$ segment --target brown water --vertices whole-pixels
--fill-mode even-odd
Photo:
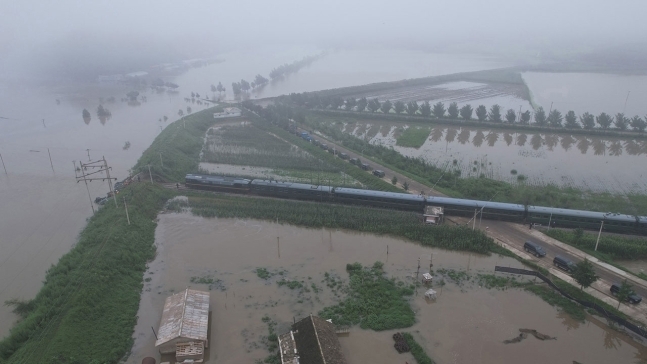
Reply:
[[[211,286],[211,305],[212,315],[209,363],[228,363],[252,362],[268,355],[260,339],[268,333],[260,318],[267,315],[277,322],[279,332],[286,330],[293,321],[337,302],[343,295],[337,296],[323,281],[325,271],[346,281],[345,264],[357,261],[367,266],[378,260],[384,262],[387,275],[407,282],[415,272],[419,257],[425,273],[429,257],[433,253],[434,268],[470,269],[470,273],[491,273],[495,265],[521,267],[516,260],[496,256],[486,257],[428,248],[393,238],[342,231],[307,229],[255,220],[205,219],[186,214],[162,214],[156,232],[157,255],[145,276],[152,279],[145,286],[141,301],[133,351],[127,363],[139,363],[144,356],[159,357],[154,347],[154,337],[150,327],[158,327],[165,297],[188,287],[207,290],[209,285],[190,283],[191,277],[210,277],[221,281]],[[439,290],[438,302],[430,303],[423,298],[422,289],[410,299],[418,322],[409,329],[433,359],[440,363],[493,363],[514,362],[535,363],[579,361],[585,363],[628,363],[647,358],[647,350],[626,336],[590,320],[580,324],[571,320],[535,296],[518,290],[500,291],[449,283]],[[349,363],[414,363],[410,354],[398,354],[393,348],[392,331],[378,332],[364,331],[354,327],[348,336],[339,337]],[[531,337],[520,343],[507,345],[502,341],[517,336],[519,328],[532,328],[548,335],[557,337],[557,341],[540,341]],[[298,291],[278,286],[276,282],[283,277],[318,285],[320,293]],[[272,271],[287,271],[264,282],[253,271],[260,266]]]
[[[607,138],[565,133],[524,133],[512,130],[439,126],[435,127],[424,126],[431,134],[420,148],[401,147],[396,145],[397,136],[401,129],[410,126],[399,124],[386,124],[376,120],[345,127],[346,131],[358,137],[368,139],[371,143],[392,147],[405,156],[420,157],[442,168],[461,171],[461,176],[479,177],[482,173],[487,177],[512,183],[518,183],[518,175],[523,175],[527,177],[526,183],[536,185],[554,184],[560,186],[571,186],[599,192],[632,193],[643,193],[647,188],[647,176],[645,168],[632,168],[645,165],[647,161],[647,140],[641,139]],[[366,133],[372,129],[376,131],[378,126],[384,133]],[[418,123],[412,127],[421,127]],[[512,170],[518,171],[513,175]]]

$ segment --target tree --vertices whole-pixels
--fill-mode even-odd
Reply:
[[[412,102],[407,103],[407,108],[406,112],[410,115],[415,115],[417,112],[419,108],[419,106],[417,102],[416,101],[412,101]]]
[[[375,98],[369,102],[367,106],[369,110],[370,111],[374,113],[375,112],[380,109],[381,104],[377,98]]]
[[[195,98],[196,97],[194,92],[191,92],[191,98]]]
[[[217,90],[216,86],[212,84],[210,87],[212,93],[215,93]]]
[[[627,130],[629,122],[628,118],[625,117],[624,113],[617,113],[615,117],[615,124],[616,128],[622,131],[623,131]]]
[[[270,81],[258,73],[255,77],[254,82],[257,87],[263,86],[269,82]]]
[[[551,127],[562,127],[562,122],[563,118],[561,112],[555,109],[550,112],[548,116],[547,121]]]
[[[580,116],[580,121],[584,129],[593,129],[595,126],[595,117],[591,114],[587,112],[584,113],[584,114]]]
[[[630,123],[633,130],[635,131],[644,132],[647,126],[647,122],[641,118],[637,115],[632,118]],[[647,115],[646,118],[647,120]]]
[[[581,291],[583,288],[587,288],[599,278],[595,273],[593,265],[585,258],[584,260],[576,264],[575,268],[573,271],[572,276],[581,286]]]
[[[163,116],[164,123],[165,122],[169,119],[168,118],[167,116]]]
[[[428,101],[425,101],[420,107],[420,112],[423,117],[429,117],[431,114],[431,107]]]
[[[249,82],[248,82],[243,79],[241,79],[240,84],[241,89],[243,92],[247,92],[250,88],[250,86]]]
[[[181,117],[183,117],[184,113],[182,109],[181,108],[178,112],[178,115]]]
[[[361,98],[361,99],[357,101],[357,111],[362,112],[365,110],[368,104],[367,99],[364,97]]]
[[[471,119],[473,111],[473,109],[470,104],[465,104],[460,110],[460,115],[464,120],[468,121]]]
[[[531,119],[531,114],[529,110],[525,111],[526,112],[521,113],[521,117],[520,121],[523,125],[524,124],[528,125]]]
[[[483,105],[479,105],[476,110],[476,115],[479,121],[482,122],[486,120],[487,116],[487,110],[485,106]]]
[[[126,95],[129,99],[134,100],[132,101],[136,100],[139,95],[139,92],[135,91],[131,91],[126,94]]]
[[[239,95],[241,92],[241,84],[236,82],[233,82],[232,85],[232,89],[235,96]]]
[[[502,122],[502,118],[500,110],[500,105],[496,104],[491,107],[489,114],[488,112],[488,115],[489,121],[498,123]]]
[[[434,104],[433,108],[432,113],[436,118],[443,118],[446,110],[443,103],[441,102],[437,102],[439,103]]]
[[[339,97],[333,97],[331,101],[331,107],[336,110],[337,109],[339,109],[343,104],[344,106],[344,102],[343,98]]]
[[[187,111],[187,115],[192,113],[192,110],[190,106],[187,106],[186,111]]]
[[[448,108],[447,110],[448,112],[449,118],[453,119],[457,119],[459,115],[459,111],[458,106],[456,102],[452,102]]]
[[[221,83],[220,81],[216,87],[217,91],[220,93],[224,91],[225,89]]]
[[[357,103],[356,99],[351,97],[351,98],[346,99],[345,104],[345,109],[348,111],[352,110],[357,104]]]
[[[578,129],[581,127],[580,126],[578,122],[576,114],[571,109],[565,116],[565,127],[571,129]]]
[[[388,114],[392,108],[393,105],[392,104],[389,100],[387,100],[381,105],[380,109],[384,114]]]
[[[409,187],[409,185],[407,181],[406,180],[403,184],[403,189],[406,191],[408,191]]]
[[[515,110],[511,109],[510,108],[507,112],[505,117],[507,122],[512,124],[513,123],[516,121],[516,114]]]
[[[82,114],[83,119],[91,119],[91,115],[89,111],[87,109],[83,109]]]
[[[604,112],[603,112],[598,116],[596,116],[596,123],[603,129],[608,129],[613,122],[613,117],[612,117]]]
[[[394,107],[393,107],[396,114],[400,114],[401,113],[405,110],[406,107],[403,101],[397,101],[394,103]]]
[[[629,297],[633,294],[633,289],[632,285],[628,283],[627,279],[625,279],[621,284],[619,290],[616,294],[616,297],[618,301],[618,304],[617,309],[619,309],[621,302],[626,301],[630,298]]]
[[[398,180],[396,176],[394,176],[391,181],[392,184],[395,185],[396,185]]]
[[[547,122],[546,114],[543,108],[543,107],[540,106],[535,113],[534,118],[536,124],[540,126],[546,126]]]

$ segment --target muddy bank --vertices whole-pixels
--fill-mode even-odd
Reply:
[[[515,260],[496,256],[486,257],[427,248],[395,239],[351,232],[307,229],[252,220],[204,219],[186,214],[161,214],[156,234],[157,256],[146,273],[133,351],[128,363],[139,363],[144,356],[157,356],[151,326],[157,327],[165,297],[188,287],[211,290],[212,315],[209,362],[226,363],[248,362],[265,357],[267,352],[262,343],[262,337],[267,334],[267,327],[260,319],[266,315],[278,322],[278,331],[285,330],[293,320],[318,311],[324,307],[339,302],[344,293],[327,285],[323,274],[327,272],[346,282],[345,264],[356,261],[367,265],[379,260],[384,262],[387,275],[406,281],[417,269],[417,259],[421,258],[422,271],[427,271],[429,256],[432,252],[434,268],[468,269],[472,272],[490,273],[495,265],[521,266]],[[440,363],[489,363],[512,362],[542,363],[550,361],[576,360],[587,363],[627,362],[646,355],[645,351],[628,342],[625,336],[586,321],[582,324],[573,321],[533,295],[519,290],[489,290],[475,286],[457,285],[449,281],[443,288],[437,287],[440,295],[435,303],[426,302],[421,291],[410,300],[416,314],[417,323],[409,329],[433,359]],[[393,348],[392,334],[396,331],[370,332],[353,328],[348,337],[341,337],[340,341],[350,363],[414,361],[405,354],[399,355]],[[530,328],[559,339],[550,341],[526,340],[515,345],[504,345],[503,341],[517,335],[519,328]],[[283,279],[299,281],[309,290],[287,288],[276,283]],[[202,277],[214,280],[209,284],[191,284],[191,277]],[[266,268],[272,275],[265,280],[254,272],[258,268]],[[608,349],[605,340],[620,343]]]

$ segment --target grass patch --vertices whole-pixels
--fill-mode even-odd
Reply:
[[[199,284],[212,284],[214,283],[214,279],[210,277],[197,277],[195,276],[190,278],[190,282],[192,283]]]
[[[580,321],[584,321],[586,314],[585,309],[580,305],[561,295],[560,293],[545,285],[529,285],[525,287],[525,290],[533,293],[541,298],[552,306],[558,307],[574,319]]]
[[[378,331],[409,327],[415,323],[415,315],[408,302],[404,297],[408,292],[399,287],[394,280],[389,279],[384,276],[383,266],[382,262],[377,262],[371,267],[364,267],[358,263],[346,265],[349,276],[349,294],[339,305],[327,307],[319,312],[319,316],[325,319],[332,319],[335,324],[345,326],[358,325],[362,328]]]
[[[430,134],[430,130],[427,128],[409,127],[397,138],[396,143],[397,146],[419,148],[424,144]]]
[[[284,286],[285,286],[292,290],[297,289],[303,288],[303,284],[301,282],[294,280],[289,280],[291,281],[285,280],[280,280],[282,281],[278,281],[277,283],[279,287]]]
[[[594,251],[598,234],[574,230],[551,229],[542,232],[553,238],[582,250],[604,261],[610,262],[615,259],[632,260],[647,259],[647,239],[621,236],[615,235],[601,235],[597,253]]]
[[[435,364],[435,362],[430,358],[422,347],[418,344],[410,333],[403,332],[403,335],[406,342],[409,346],[411,350],[411,352],[415,359],[418,364]]]

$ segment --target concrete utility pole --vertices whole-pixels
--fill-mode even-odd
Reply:
[[[116,194],[112,187],[112,180],[117,178],[111,178],[109,174],[110,167],[108,166],[104,156],[102,159],[95,161],[91,161],[85,164],[81,162],[80,163],[81,176],[76,175],[76,179],[77,183],[82,180],[85,182],[88,193],[92,207],[94,213],[92,201],[87,183],[88,181],[97,180],[104,180],[108,179],[109,187],[115,202],[115,206],[118,207],[116,199]],[[106,177],[99,177],[89,178],[87,177],[106,171]],[[90,173],[84,172],[89,168],[99,168]]]
[[[125,197],[123,197],[123,200],[125,208],[128,224],[129,226],[130,224],[130,223],[128,211],[126,201],[125,202]]]
[[[91,204],[91,207],[93,212],[94,215],[95,211],[92,199],[90,194],[89,189],[87,182],[87,179],[85,178],[85,174],[83,171],[83,164],[80,162],[79,162],[81,166],[81,179],[79,179],[79,176],[76,176],[77,183],[82,179],[85,183],[88,194],[89,199]],[[76,168],[75,166],[75,170],[76,172]]]
[[[593,250],[597,251],[598,246],[600,238],[604,223],[604,221],[605,220],[601,221],[601,225],[597,239],[595,247],[595,249]]]
[[[6,175],[8,176],[8,175],[5,164],[4,165],[4,161],[0,153],[0,161],[2,161],[3,167]]]
[[[151,182],[151,184],[153,184],[152,173],[151,174],[150,163],[148,166],[150,180]]]
[[[49,148],[47,148],[50,162],[51,166],[51,167],[54,173],[54,169],[51,157],[51,154]]]
[[[88,156],[88,160],[91,161],[90,155],[89,150],[90,152],[90,149],[86,149]]]
[[[114,202],[115,202],[115,206],[118,207],[116,197],[116,191],[114,191],[112,184],[112,180],[109,173],[110,167],[108,167],[107,163],[104,156],[103,155],[104,168],[107,177],[110,190],[113,196]]]
[[[623,114],[625,113],[626,109],[626,107],[628,99],[630,92],[629,90],[627,94],[627,95],[623,109]]]

